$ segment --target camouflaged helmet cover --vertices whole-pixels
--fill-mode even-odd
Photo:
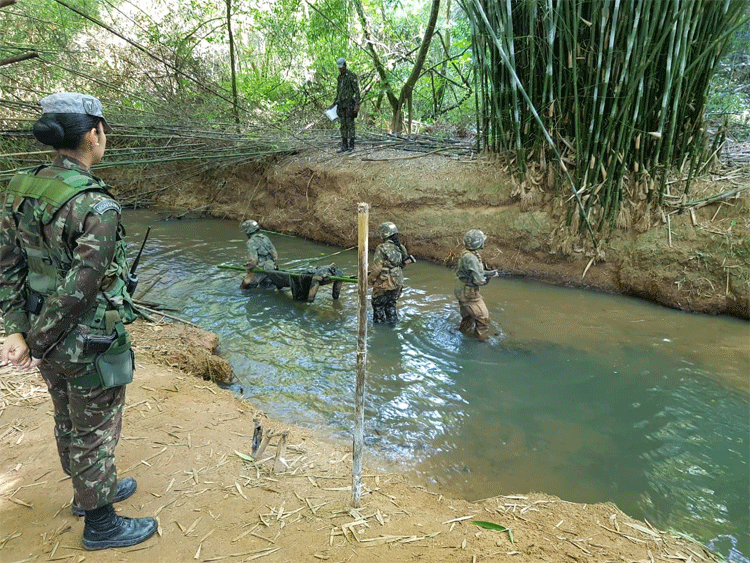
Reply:
[[[398,230],[396,226],[393,222],[382,222],[378,228],[378,232],[383,240],[385,240],[395,234],[398,234]]]
[[[241,228],[247,235],[251,235],[260,230],[260,226],[256,221],[252,220],[247,220],[242,223]]]
[[[481,230],[475,229],[471,229],[465,233],[464,240],[465,245],[466,249],[471,250],[477,250],[483,248],[486,238],[485,234]]]

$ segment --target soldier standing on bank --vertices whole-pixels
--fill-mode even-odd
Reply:
[[[460,312],[462,319],[460,326],[461,332],[471,336],[475,336],[481,341],[485,341],[489,338],[490,319],[489,312],[480,293],[479,287],[487,284],[491,278],[498,275],[497,270],[485,270],[483,263],[478,251],[484,247],[486,237],[482,231],[477,229],[471,229],[465,233],[464,239],[465,249],[460,258],[456,269],[457,281],[454,292],[458,300]]]
[[[249,238],[246,244],[247,254],[246,267],[247,273],[241,283],[240,289],[252,289],[256,288],[269,289],[276,286],[268,276],[262,273],[253,272],[252,269],[261,269],[271,271],[278,270],[277,262],[278,254],[273,244],[265,234],[261,233],[259,224],[253,220],[248,220],[242,223],[241,228]]]
[[[157,531],[157,522],[152,518],[128,518],[117,515],[112,505],[131,496],[137,488],[134,478],[117,479],[114,451],[121,432],[126,384],[132,381],[134,366],[130,340],[123,324],[136,319],[130,295],[135,288],[129,283],[120,206],[89,168],[102,160],[110,127],[103,116],[101,102],[94,97],[65,91],[41,99],[42,115],[32,128],[36,139],[58,151],[54,163],[18,171],[0,197],[0,307],[7,335],[0,354],[0,365],[10,364],[23,369],[38,367],[48,387],[54,407],[55,438],[63,471],[71,476],[74,493],[72,513],[84,516],[83,548],[90,550],[131,546],[145,541]]]
[[[337,85],[336,98],[330,108],[337,106],[337,112],[340,122],[340,129],[342,140],[342,146],[337,152],[353,151],[355,142],[355,118],[357,117],[360,107],[360,92],[357,75],[348,69],[344,58],[339,58],[336,63],[339,70],[339,75],[337,81]]]
[[[409,255],[406,248],[398,241],[398,230],[395,224],[391,222],[384,222],[379,225],[378,232],[383,241],[376,249],[367,281],[373,286],[372,295],[373,322],[395,325],[398,320],[397,301],[401,294],[404,282],[403,267],[416,261],[413,256]]]

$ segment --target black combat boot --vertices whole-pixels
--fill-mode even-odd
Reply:
[[[136,545],[150,538],[156,531],[158,526],[156,520],[152,518],[128,518],[117,515],[111,503],[93,510],[85,511],[85,524],[83,536],[83,547],[88,550],[97,550],[118,547],[126,547]]]
[[[334,299],[338,299],[343,285],[343,281],[336,281],[333,283],[332,292],[332,298]]]
[[[128,477],[117,482],[117,491],[113,503],[120,502],[130,497],[135,493],[137,486],[135,479]],[[77,516],[84,516],[85,511],[76,505],[75,500],[71,507],[73,514]]]
[[[348,150],[348,145],[347,138],[342,138],[342,142],[341,146],[337,151],[337,153],[347,152]]]
[[[347,147],[348,152],[352,152],[354,149],[354,138],[349,138],[348,143],[348,149]]]

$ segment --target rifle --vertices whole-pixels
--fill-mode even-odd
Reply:
[[[497,270],[485,270],[484,273],[485,279],[487,283],[491,278],[496,277],[500,275],[500,272]]]
[[[151,229],[151,226],[149,226],[144,237],[142,244],[138,253],[131,267],[130,271],[128,275],[127,287],[126,288],[128,293],[132,296],[137,286],[138,282],[138,277],[136,271],[138,265]]]

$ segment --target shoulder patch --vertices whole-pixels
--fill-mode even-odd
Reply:
[[[119,204],[115,201],[110,199],[106,199],[101,201],[94,205],[93,211],[100,215],[110,210],[115,210],[118,214],[122,212]]]

